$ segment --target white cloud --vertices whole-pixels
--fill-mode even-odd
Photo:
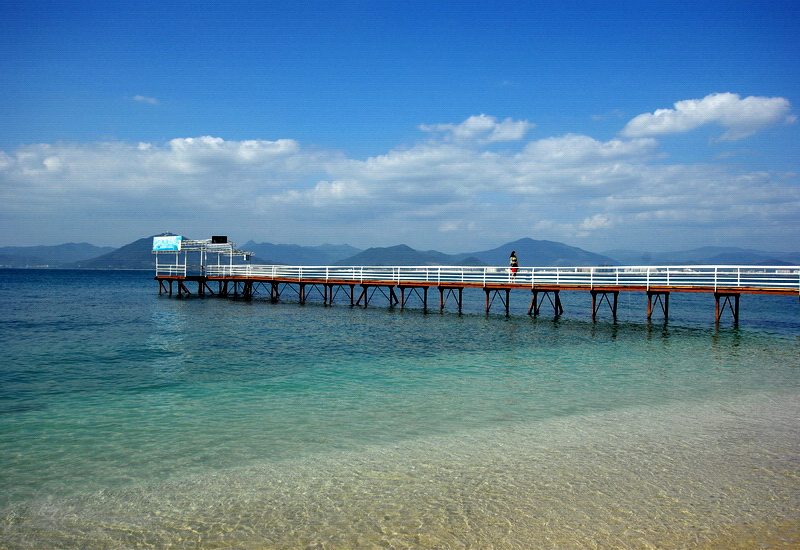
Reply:
[[[577,133],[522,142],[512,151],[497,151],[492,144],[512,136],[520,141],[530,123],[479,116],[458,123],[425,128],[431,134],[417,144],[363,160],[350,159],[331,151],[307,150],[293,139],[232,141],[217,137],[176,138],[163,144],[118,142],[35,144],[0,153],[0,216],[4,235],[30,234],[34,244],[89,240],[98,244],[123,244],[139,237],[167,230],[196,237],[219,233],[277,242],[309,244],[343,242],[362,247],[405,243],[418,248],[455,252],[480,250],[525,236],[560,241],[599,251],[639,242],[651,249],[679,246],[679,241],[697,242],[698,235],[709,243],[750,232],[752,245],[780,236],[782,245],[797,242],[796,221],[800,215],[800,187],[797,174],[722,165],[718,159],[708,164],[669,163],[661,155],[653,137],[617,138],[603,141]],[[91,237],[108,231],[121,235],[110,243]]]
[[[608,216],[603,214],[596,214],[590,218],[588,217],[584,219],[580,227],[582,229],[592,231],[590,230],[605,229],[611,227],[612,223]]]
[[[714,123],[726,128],[726,132],[718,139],[725,141],[732,141],[742,139],[771,126],[784,123],[792,123],[796,118],[790,114],[790,103],[783,97],[759,97],[751,96],[741,99],[738,94],[728,93],[710,94],[704,98],[680,101],[674,104],[675,109],[660,109],[652,113],[641,114],[630,121],[621,132],[624,137],[637,138],[687,132],[706,124]]]
[[[159,103],[159,101],[155,98],[139,95],[135,95],[133,98],[134,101],[148,103],[154,105],[160,104]]]
[[[421,125],[420,129],[425,132],[445,134],[445,139],[463,143],[473,141],[478,144],[486,144],[496,142],[520,141],[534,125],[526,121],[515,121],[509,118],[499,122],[493,117],[482,114],[476,116],[472,116],[459,124],[447,124]]]

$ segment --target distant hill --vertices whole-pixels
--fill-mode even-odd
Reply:
[[[7,247],[0,247],[0,266],[17,268],[36,267],[62,267],[72,263],[90,259],[106,254],[116,249],[112,247],[100,247],[85,243],[69,243],[53,246]]]
[[[534,240],[527,237],[490,250],[456,255],[457,258],[474,257],[488,265],[503,266],[507,264],[511,251],[515,251],[521,267],[590,266],[612,265],[616,264],[614,258],[594,253],[575,247],[569,246],[563,243],[543,240]]]
[[[783,261],[787,262],[791,265],[796,266],[800,266],[800,252],[791,253],[779,255],[779,257]]]
[[[703,247],[684,251],[656,253],[630,250],[614,250],[598,254],[558,242],[523,238],[489,250],[449,255],[433,250],[419,251],[403,244],[390,247],[372,248],[363,251],[345,244],[335,245],[306,246],[248,242],[239,248],[254,254],[249,261],[253,264],[317,265],[410,265],[429,266],[433,265],[506,266],[511,250],[516,251],[521,267],[629,265],[800,265],[800,253],[778,253],[732,247]],[[120,248],[99,247],[86,243],[68,243],[56,246],[0,247],[0,267],[23,268],[40,267],[90,269],[155,269],[155,258],[152,252],[152,237],[144,237]]]
[[[155,259],[152,253],[153,241],[153,236],[137,240],[124,246],[95,258],[76,262],[70,266],[75,268],[94,269],[155,269]]]
[[[527,238],[511,242],[491,250],[451,255],[435,251],[417,251],[404,244],[386,248],[371,248],[352,257],[339,261],[337,265],[468,265],[476,266],[487,265],[502,266],[506,265],[511,251],[516,251],[521,266],[588,266],[613,265],[614,259],[556,242],[548,241],[538,241]]]
[[[334,265],[379,266],[425,266],[448,265],[465,265],[462,260],[450,255],[435,251],[417,251],[406,245],[397,245],[392,247],[376,248],[370,248],[354,256],[338,261]],[[472,257],[470,265],[483,265],[478,263]]]
[[[72,264],[68,267],[86,269],[155,269],[155,256],[152,252],[154,236],[166,235],[160,234],[137,240],[111,252],[98,257]],[[253,264],[262,264],[269,263],[254,255],[249,261]]]
[[[605,252],[605,254],[614,258],[621,265],[772,265],[776,266],[787,265],[797,265],[800,260],[800,253],[779,253],[733,247],[727,247],[707,246],[683,251],[671,252],[653,253],[624,250],[614,250]]]
[[[328,265],[334,265],[338,261],[358,254],[362,250],[346,245],[337,245],[325,244],[313,247],[287,244],[257,243],[251,240],[244,244],[241,249],[252,253],[262,259],[264,263],[290,265],[313,265],[317,266]]]

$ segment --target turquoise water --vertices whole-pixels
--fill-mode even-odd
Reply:
[[[800,306],[796,297],[743,297],[740,326],[713,323],[713,297],[672,294],[669,322],[644,320],[646,298],[622,294],[619,320],[591,322],[589,294],[564,294],[565,316],[527,317],[529,294],[514,295],[511,316],[483,313],[483,292],[468,296],[465,313],[390,309],[376,297],[368,309],[287,302],[160,296],[150,273],[4,270],[0,282],[0,358],[0,548],[560,548],[797,547],[800,543]]]

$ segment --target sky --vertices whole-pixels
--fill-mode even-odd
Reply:
[[[800,251],[800,124],[796,121],[800,99],[800,3],[795,1],[623,2],[568,1],[363,1],[99,2],[27,0],[0,4],[0,247],[88,242],[100,246],[118,246],[166,231],[197,240],[223,234],[240,244],[249,241],[307,245],[346,244],[360,248],[406,244],[416,249],[453,253],[486,250],[523,237],[557,241],[595,252],[615,250],[673,251],[714,245],[784,252]]]

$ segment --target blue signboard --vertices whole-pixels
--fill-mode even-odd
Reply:
[[[181,246],[182,236],[160,236],[153,238],[153,251],[181,251]]]

